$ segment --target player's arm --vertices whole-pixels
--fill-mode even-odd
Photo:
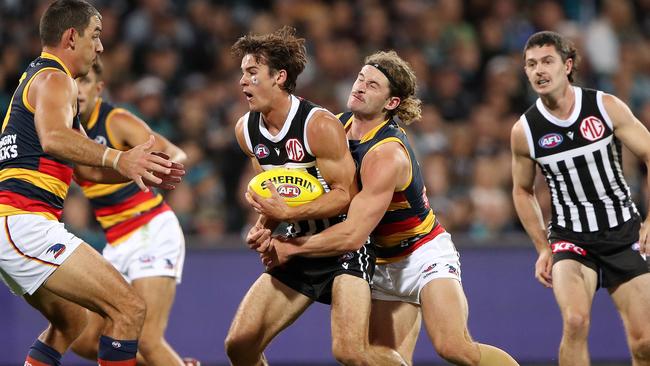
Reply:
[[[246,243],[252,249],[262,251],[266,251],[270,243],[270,238],[273,231],[279,225],[279,221],[271,220],[266,216],[260,214],[256,222],[247,234]],[[263,170],[252,151],[248,147],[245,140],[244,131],[244,123],[248,122],[242,116],[237,122],[235,128],[236,139],[241,149],[249,158],[254,170],[255,174],[260,174]]]
[[[329,186],[330,190],[313,201],[294,207],[289,207],[278,194],[274,194],[269,198],[264,198],[249,190],[249,202],[259,212],[269,217],[279,221],[329,218],[344,212],[350,202],[351,196],[350,190],[354,179],[355,165],[348,148],[345,132],[341,124],[331,113],[324,111],[318,111],[314,115],[308,125],[306,134],[309,145],[313,154],[316,158],[316,164],[322,176]]]
[[[310,236],[298,238],[283,242],[273,238],[273,245],[279,256],[285,259],[295,255],[311,257],[333,256],[356,250],[362,246],[384,215],[392,199],[396,187],[403,186],[410,175],[410,161],[403,148],[398,142],[389,142],[379,146],[365,155],[360,172],[363,188],[351,201],[346,220],[331,227],[320,233]]]
[[[107,122],[107,129],[110,129],[112,138],[116,139],[119,145],[130,148],[141,144],[147,141],[150,135],[154,135],[155,142],[152,148],[153,151],[160,151],[169,156],[172,161],[183,163],[187,158],[186,153],[180,148],[158,133],[152,130],[144,121],[128,111],[123,109],[119,109],[111,114],[111,118]]]
[[[537,199],[534,192],[534,183],[536,171],[535,162],[531,159],[522,121],[520,119],[513,127],[511,135],[513,189],[512,194],[515,208],[519,218],[526,231],[533,242],[539,255],[539,258],[536,264],[536,276],[539,281],[547,287],[551,287],[551,273],[552,259],[544,225],[543,216]]]
[[[650,134],[645,126],[634,116],[632,112],[626,104],[616,97],[608,94],[603,94],[603,104],[613,124],[615,136],[622,141],[625,146],[639,159],[646,165],[646,170],[650,172]],[[650,213],[645,219],[641,229],[639,241],[641,253],[650,253]],[[647,181],[647,191],[650,191],[650,174],[648,174]]]
[[[124,153],[111,149],[107,151],[106,147],[87,138],[83,138],[72,128],[71,123],[74,117],[74,105],[76,105],[77,87],[73,79],[61,72],[55,71],[45,71],[34,78],[28,91],[28,100],[35,110],[34,116],[36,130],[44,152],[65,160],[80,164],[97,167],[107,166],[111,168],[114,164],[117,171],[135,181],[144,190],[148,190],[144,183],[143,178],[155,183],[162,183],[161,179],[154,176],[154,172],[165,174],[170,174],[171,162],[151,154],[146,151],[150,146],[145,144]]]

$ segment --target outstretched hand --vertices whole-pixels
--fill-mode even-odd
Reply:
[[[183,167],[177,163],[174,163],[165,158],[166,154],[149,152],[153,146],[156,138],[151,134],[149,140],[142,144],[138,145],[127,151],[122,153],[114,167],[118,172],[134,181],[142,191],[149,191],[147,185],[154,186],[159,186],[166,189],[173,186],[174,181],[177,183],[184,173],[184,170],[178,169]]]
[[[146,185],[150,187],[154,187],[167,190],[172,190],[176,188],[176,185],[182,181],[182,178],[185,174],[184,164],[172,161],[171,160],[172,165],[170,169],[170,174],[164,174],[157,172],[153,172],[154,175],[162,180],[162,182],[158,184],[150,181],[144,177],[143,181]],[[168,155],[162,152],[151,152],[152,155],[155,155],[167,160],[171,159]]]
[[[264,215],[273,220],[280,221],[286,221],[292,218],[291,217],[290,208],[279,194],[271,180],[266,181],[266,186],[269,190],[271,194],[271,197],[265,198],[256,193],[249,186],[245,196],[248,202],[257,213]]]

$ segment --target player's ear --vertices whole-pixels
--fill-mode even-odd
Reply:
[[[280,85],[284,85],[287,79],[287,74],[286,70],[282,69],[275,74],[275,82]]]
[[[401,99],[398,97],[390,97],[387,102],[384,108],[388,110],[393,110],[397,108],[401,102]]]
[[[75,49],[76,43],[77,38],[78,40],[79,34],[74,27],[70,28],[66,29],[62,34],[60,41],[61,45],[65,48],[69,48],[73,50]]]

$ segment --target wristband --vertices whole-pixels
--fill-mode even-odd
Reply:
[[[108,153],[110,149],[111,148],[106,147],[102,156],[101,165],[103,167],[107,166],[105,164]]]
[[[122,153],[122,151],[118,151],[118,153],[113,162],[113,169],[116,170],[117,170],[117,165],[119,160]]]

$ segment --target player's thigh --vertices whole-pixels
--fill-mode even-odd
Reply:
[[[346,274],[336,276],[333,282],[332,289],[331,319],[332,335],[334,342],[340,341],[351,343],[363,343],[368,341],[368,332],[371,301],[371,294],[368,282],[362,278]]]
[[[411,365],[415,345],[420,331],[421,321],[421,316],[420,307],[412,303],[396,301],[387,301],[372,299],[370,322],[370,343],[373,345],[384,346],[397,351]]]
[[[107,315],[107,311],[114,310],[117,303],[126,303],[140,301],[121,275],[88,244],[82,243],[70,256],[49,278],[43,286],[54,293],[99,314]]]
[[[646,274],[636,277],[620,285],[615,289],[611,291],[612,298],[620,313],[625,325],[628,336],[636,335],[640,338],[648,338],[650,331],[650,318],[648,315],[650,312],[650,274]]]
[[[162,337],[167,326],[170,312],[173,304],[176,291],[176,279],[173,277],[155,276],[157,277],[145,277],[137,279],[132,282],[132,286],[136,292],[145,302],[147,311],[143,328],[143,335],[148,334]]]
[[[449,278],[437,278],[427,283],[420,292],[420,300],[422,311],[422,316],[426,330],[434,344],[437,345],[444,341],[463,342],[469,339],[469,334],[467,330],[468,306],[466,298],[462,287],[460,283],[457,279]]]
[[[565,259],[556,262],[552,267],[553,292],[564,318],[570,314],[585,316],[589,316],[594,294],[597,288],[598,280],[596,271],[575,260],[569,259]]]
[[[308,297],[290,288],[268,274],[264,273],[259,277],[246,294],[239,307],[230,328],[228,338],[256,342],[256,346],[263,348],[282,330],[295,321],[306,309],[313,302]]]

